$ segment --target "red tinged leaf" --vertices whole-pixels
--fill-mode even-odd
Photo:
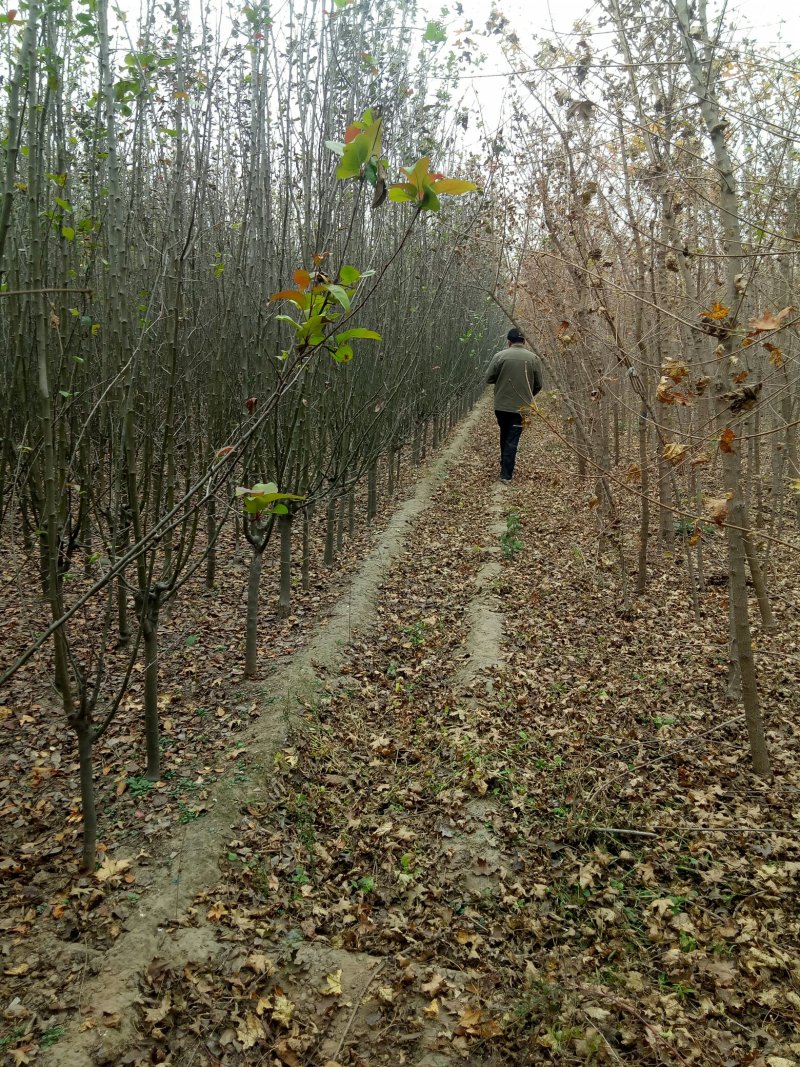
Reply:
[[[270,300],[274,302],[287,299],[297,302],[303,299],[304,294],[301,290],[285,289],[271,295]]]
[[[735,439],[735,432],[729,427],[727,427],[721,436],[719,443],[719,450],[725,453],[734,453],[733,442]]]
[[[293,274],[293,280],[299,289],[304,290],[311,284],[311,275],[307,270],[300,268],[302,269],[295,270]]]
[[[245,405],[248,413],[252,415],[256,408],[257,404],[257,397],[251,397],[246,400]]]
[[[362,131],[361,125],[357,123],[353,123],[346,130],[344,138],[344,143],[347,144],[351,143]]]

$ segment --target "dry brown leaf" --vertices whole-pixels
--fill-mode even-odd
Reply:
[[[688,445],[677,443],[667,443],[663,449],[662,455],[664,459],[674,466],[676,466],[684,460],[688,451]]]
[[[342,968],[326,976],[324,986],[320,988],[319,992],[324,996],[338,996],[342,995]]]
[[[725,453],[734,453],[733,442],[735,438],[735,434],[731,427],[727,427],[722,434],[719,443],[719,450]]]
[[[271,1016],[274,1021],[287,1028],[289,1027],[296,1008],[295,1004],[282,994],[278,994],[275,998],[274,1005],[274,1009]]]
[[[100,866],[95,872],[95,878],[101,882],[106,882],[113,878],[122,874],[131,867],[131,860],[116,860],[106,857],[103,860]]]
[[[251,1011],[246,1014],[245,1018],[241,1021],[237,1031],[237,1037],[245,1051],[253,1047],[265,1038],[265,1033],[260,1019]]]

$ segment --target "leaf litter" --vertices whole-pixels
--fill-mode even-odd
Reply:
[[[723,546],[713,535],[706,545],[707,587],[696,624],[678,562],[658,560],[648,595],[622,615],[613,564],[597,551],[595,521],[562,448],[535,425],[527,432],[518,480],[511,490],[493,490],[494,439],[481,425],[382,584],[375,629],[351,643],[339,676],[320,697],[302,707],[254,802],[246,804],[219,860],[221,877],[172,922],[169,937],[203,932],[207,952],[199,959],[170,958],[170,942],[141,974],[140,1044],[99,1062],[175,1065],[473,1063],[685,1063],[782,1067],[800,1057],[800,963],[797,892],[800,875],[800,812],[794,696],[798,686],[798,612],[791,602],[791,560],[777,563],[777,589],[786,591],[779,634],[759,636],[761,679],[777,779],[768,785],[750,775],[743,717],[724,695],[726,603]],[[472,675],[460,669],[481,616],[473,610],[487,559],[501,564],[489,581],[493,607],[505,616],[501,656]],[[521,548],[502,554],[496,527],[498,508],[515,513]],[[620,532],[633,543],[637,517],[630,513]]]

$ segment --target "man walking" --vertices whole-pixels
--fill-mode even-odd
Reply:
[[[542,373],[539,358],[527,348],[524,335],[518,328],[514,327],[507,333],[508,347],[494,355],[487,370],[486,382],[494,385],[494,405],[496,417],[500,428],[501,482],[511,482],[513,474],[518,444],[523,426],[520,409],[529,407],[534,397],[542,389]]]

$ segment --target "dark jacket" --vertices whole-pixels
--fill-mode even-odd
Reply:
[[[494,396],[494,407],[495,411],[518,412],[521,408],[530,406],[534,396],[542,390],[542,373],[540,360],[533,352],[519,344],[508,347],[494,355],[487,370],[486,383],[495,385]]]

